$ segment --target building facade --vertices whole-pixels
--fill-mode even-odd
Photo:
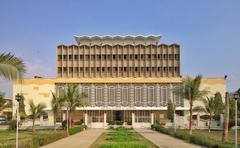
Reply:
[[[67,84],[77,84],[80,92],[85,93],[87,97],[84,98],[88,105],[83,107],[78,107],[73,114],[73,121],[83,120],[89,127],[96,128],[106,128],[113,124],[121,124],[131,126],[135,128],[148,127],[157,122],[165,124],[169,122],[167,118],[167,104],[171,99],[176,106],[176,112],[179,122],[179,126],[187,126],[189,106],[187,101],[173,94],[173,90],[183,85],[180,70],[180,47],[177,43],[168,45],[160,43],[160,36],[75,36],[77,43],[76,45],[61,45],[57,46],[57,78],[47,79],[43,78],[29,79],[24,79],[22,84],[15,83],[13,86],[13,95],[21,91],[26,100],[33,99],[35,103],[44,102],[47,106],[48,118],[44,120],[43,118],[39,118],[39,125],[52,125],[51,98],[51,91],[57,93],[61,89],[66,89]],[[221,92],[223,96],[226,88],[226,80],[223,78],[203,78],[202,89],[207,88],[213,94],[217,91]],[[65,116],[64,110],[60,120],[64,120]],[[28,105],[26,105],[26,110],[28,109]]]

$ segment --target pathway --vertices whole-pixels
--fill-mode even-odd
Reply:
[[[57,141],[41,147],[42,148],[86,148],[90,147],[90,146],[104,131],[104,129],[88,129],[86,130],[81,132],[73,135],[66,138],[61,139]]]
[[[172,137],[168,135],[163,134],[156,131],[154,131],[150,129],[133,129],[136,131],[144,137],[153,143],[161,148],[180,148],[178,147],[187,148],[200,148],[202,147],[197,145],[191,144],[190,144],[182,140]]]

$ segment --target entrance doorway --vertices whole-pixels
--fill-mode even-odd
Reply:
[[[123,120],[122,111],[115,111],[115,121],[122,121]]]

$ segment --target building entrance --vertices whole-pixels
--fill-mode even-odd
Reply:
[[[123,121],[123,115],[122,111],[115,111],[115,121]]]

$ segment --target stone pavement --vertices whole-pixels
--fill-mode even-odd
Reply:
[[[156,145],[161,148],[200,148],[202,147],[197,145],[191,144],[190,144],[182,140],[172,137],[168,135],[163,134],[156,131],[154,131],[150,129],[133,129],[136,131],[144,137]]]
[[[81,132],[65,138],[61,139],[57,141],[41,147],[42,148],[86,148],[90,147],[90,146],[104,131],[104,129],[88,129],[86,130]]]

